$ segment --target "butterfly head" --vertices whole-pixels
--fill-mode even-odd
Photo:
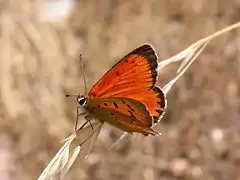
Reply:
[[[87,97],[82,95],[78,94],[77,98],[76,98],[79,105],[84,106],[87,102]]]
[[[85,96],[80,94],[76,95],[68,95],[70,94],[66,95],[66,97],[75,97],[79,105],[84,106],[86,105],[88,98]]]

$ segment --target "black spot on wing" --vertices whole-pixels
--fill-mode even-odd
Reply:
[[[135,60],[130,61],[131,64],[134,64],[135,62]]]
[[[127,110],[130,115],[133,113],[129,110]]]
[[[119,108],[116,102],[113,102],[113,104],[115,108]]]
[[[122,98],[121,101],[123,104],[127,104],[126,103]]]
[[[131,119],[133,120],[131,121],[136,122],[136,119],[134,118]]]
[[[126,104],[129,109],[133,112],[135,112],[135,110],[128,104]]]
[[[128,110],[127,110],[129,114],[132,118],[136,119],[136,117],[133,113],[132,111]]]

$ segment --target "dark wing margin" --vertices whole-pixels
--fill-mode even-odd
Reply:
[[[165,95],[161,89],[159,87],[155,86],[154,88],[153,86],[153,91],[156,92],[157,96],[157,98],[160,100],[156,103],[161,107],[154,110],[158,113],[157,117],[155,114],[153,117],[153,123],[155,124],[159,122],[163,116],[165,112],[165,110],[167,106],[167,101]]]
[[[149,88],[153,88],[155,85],[157,78],[157,72],[156,70],[158,66],[157,59],[158,61],[158,58],[153,47],[148,44],[146,44],[134,50],[130,53],[128,54],[136,54],[140,55],[144,57],[148,57],[146,59],[148,62],[149,67],[151,72],[152,78],[152,86]],[[128,55],[124,57],[124,58],[128,56]]]

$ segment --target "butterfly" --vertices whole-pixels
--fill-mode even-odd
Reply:
[[[140,133],[144,135],[156,135],[160,134],[153,128],[153,125],[159,122],[165,111],[167,105],[165,96],[163,92],[156,84],[158,73],[157,74],[158,58],[152,46],[148,44],[144,44],[131,52],[124,57],[118,62],[104,75],[97,82],[90,90],[87,95],[77,95],[77,101],[84,112],[80,115],[84,114],[86,119],[90,119],[92,118],[96,119],[103,124],[104,123],[108,123],[128,133]]]

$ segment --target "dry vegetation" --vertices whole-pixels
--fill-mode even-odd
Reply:
[[[193,0],[174,1],[170,0],[155,1],[133,0],[107,0],[98,2],[87,0],[76,1],[68,21],[50,23],[39,19],[39,15],[45,1],[15,0],[0,1],[0,111],[0,179],[27,180],[36,178],[61,145],[60,141],[72,132],[74,123],[76,102],[65,98],[65,93],[75,93],[83,91],[83,84],[81,79],[78,58],[79,53],[83,54],[89,86],[93,84],[106,70],[125,54],[145,42],[153,44],[158,53],[160,60],[165,59],[177,53],[195,41],[235,22],[240,20],[240,4],[238,0]],[[235,30],[215,40],[209,45],[201,56],[177,83],[168,95],[168,108],[166,116],[156,128],[163,134],[159,137],[127,137],[116,148],[108,153],[107,149],[122,133],[107,126],[103,128],[94,149],[87,161],[78,160],[65,179],[108,180],[133,180],[137,179],[156,180],[173,180],[177,179],[192,180],[239,180],[240,156],[240,125],[239,88],[240,48],[239,30]],[[160,87],[173,77],[177,66],[172,66],[161,71],[159,78]]]

